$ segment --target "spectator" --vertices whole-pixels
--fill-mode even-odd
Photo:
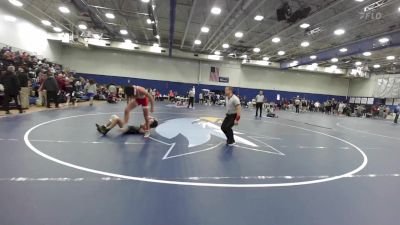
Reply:
[[[300,113],[300,107],[301,101],[299,97],[300,96],[297,96],[294,102],[295,107],[296,109],[296,113]]]
[[[194,105],[194,101],[195,93],[194,86],[189,92],[188,96],[189,98],[188,107],[186,108],[190,108],[191,105],[191,108],[194,108],[193,103]]]
[[[18,70],[17,75],[20,85],[21,89],[20,93],[21,107],[25,109],[28,108],[29,108],[29,93],[30,91],[28,87],[28,81],[29,79],[28,74],[23,67],[19,67]]]
[[[93,105],[93,101],[94,97],[97,92],[97,87],[95,81],[92,79],[90,79],[86,84],[84,89],[85,89],[86,92],[88,97],[89,97],[90,105],[91,106]]]
[[[14,99],[16,106],[20,113],[23,113],[21,105],[19,103],[18,98],[20,89],[20,85],[17,77],[15,73],[15,67],[13,66],[8,66],[7,68],[7,72],[2,76],[0,82],[4,87],[4,101],[3,105],[4,109],[6,112],[6,114],[10,114],[9,108],[9,104],[11,99]]]
[[[400,102],[396,107],[394,112],[395,112],[396,115],[395,116],[394,123],[397,124],[398,122],[398,120],[400,112]]]
[[[59,99],[58,95],[60,90],[57,82],[53,75],[49,72],[47,73],[47,77],[43,84],[43,88],[42,89],[46,91],[47,99],[47,104],[46,102],[47,108],[51,108],[51,106],[50,104],[52,100],[55,104],[55,108],[59,108]]]

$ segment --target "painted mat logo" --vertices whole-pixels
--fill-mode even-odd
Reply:
[[[167,159],[179,157],[212,150],[224,145],[226,140],[226,135],[220,130],[221,119],[213,117],[203,117],[199,118],[182,118],[169,120],[161,124],[156,128],[156,132],[161,136],[170,140],[176,139],[178,136],[182,136],[188,141],[187,148],[191,149],[181,154],[174,153],[173,149],[176,147],[176,143],[167,143],[171,146],[163,158],[163,159]],[[237,144],[234,148],[239,148],[247,150],[272,154],[285,155],[261,139],[275,139],[270,137],[261,137],[247,136],[246,134],[239,132],[234,132],[235,140]],[[221,139],[221,141],[217,143],[209,143],[212,137],[216,137],[217,139]]]
[[[212,135],[213,136],[223,139],[226,139],[225,134],[223,133],[218,125],[214,124],[216,122],[220,122],[218,118],[210,117],[204,117],[199,119],[191,118],[182,118],[169,120],[156,128],[156,132],[165,138],[172,139],[180,135],[184,136],[187,139],[189,148],[194,147],[205,144],[210,141]],[[237,135],[241,134],[243,133],[235,132],[235,138],[236,142],[249,146],[254,147],[258,147],[258,145]]]

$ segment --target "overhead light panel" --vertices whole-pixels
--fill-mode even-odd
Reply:
[[[226,49],[230,47],[229,44],[225,43],[221,46],[225,49]]]
[[[307,41],[305,41],[301,43],[301,46],[303,47],[307,47],[311,44]]]
[[[311,24],[305,23],[304,23],[300,25],[300,28],[305,29],[311,26],[309,25]]]
[[[261,15],[256,15],[254,18],[254,20],[259,21],[261,21],[265,18]]]
[[[215,15],[219,15],[221,12],[221,8],[217,7],[213,7],[211,10],[211,13]]]
[[[331,62],[337,63],[335,62],[338,62],[338,58],[333,58],[332,57]]]
[[[128,31],[124,29],[120,30],[120,33],[123,35],[127,35],[128,33]]]
[[[285,51],[278,51],[278,55],[281,55],[279,56],[285,55]]]
[[[385,44],[385,43],[389,42],[389,38],[385,38],[387,37],[383,38],[380,38],[379,41],[381,44]]]
[[[278,37],[274,37],[272,40],[272,42],[277,43],[281,41],[282,40]]]
[[[247,59],[249,57],[246,55],[242,55],[241,58]]]
[[[265,61],[269,61],[269,57],[263,57],[264,62]]]
[[[51,22],[47,20],[42,20],[41,23],[46,26],[51,26]]]
[[[371,56],[373,54],[370,52],[364,52],[363,55],[366,56]]]
[[[201,28],[201,32],[206,33],[208,33],[210,29],[208,27],[204,26]]]
[[[394,60],[395,58],[395,56],[387,56],[386,59],[389,60]]]
[[[258,53],[262,50],[261,49],[256,47],[257,48],[255,48],[252,50],[256,53]]]
[[[156,39],[160,39],[160,35],[156,35],[155,37]]]
[[[62,32],[62,29],[58,27],[54,27],[53,30],[56,32]]]
[[[338,50],[343,53],[348,51],[348,49],[346,48],[342,48]]]
[[[82,30],[86,30],[88,28],[86,24],[81,23],[81,24],[78,25],[78,28]]]
[[[372,68],[378,68],[382,67],[378,64],[376,64],[372,66],[374,67]]]
[[[357,2],[363,2],[365,0],[354,0]]]
[[[11,22],[15,22],[17,20],[14,16],[6,15],[4,17],[5,20]]]
[[[9,2],[15,6],[20,7],[24,6],[23,5],[23,3],[17,0],[9,0]]]
[[[311,54],[310,59],[314,60],[318,57],[316,55],[312,55]]]
[[[358,66],[362,65],[362,62],[358,61],[354,63],[356,64],[354,65]]]
[[[334,31],[334,34],[340,36],[338,35],[343,35],[346,31],[343,29],[338,29]]]
[[[105,16],[110,19],[115,19],[115,15],[112,13],[106,13]]]
[[[241,32],[236,32],[235,35],[235,37],[240,38],[244,37],[243,36],[243,33]]]
[[[202,43],[201,40],[195,40],[194,43],[196,45],[200,45]]]
[[[71,13],[70,12],[69,8],[65,7],[67,6],[61,6],[57,9],[59,9],[59,11],[65,14]]]
[[[140,0],[145,3],[149,3],[150,0]]]
[[[213,53],[216,55],[220,55],[222,53],[218,50]]]

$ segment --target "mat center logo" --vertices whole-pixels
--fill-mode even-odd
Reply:
[[[182,118],[169,120],[156,128],[156,132],[165,138],[172,139],[176,137],[180,134],[186,138],[188,142],[188,147],[190,148],[202,145],[210,141],[212,135],[213,136],[223,139],[226,139],[225,134],[221,131],[220,127],[214,123],[221,123],[220,119],[212,117],[203,117],[198,119],[194,118]],[[254,143],[239,136],[240,132],[234,132],[236,142],[242,144],[253,147],[258,147],[258,145]]]
[[[225,144],[226,136],[221,130],[220,125],[222,123],[221,119],[213,117],[202,117],[200,118],[181,118],[169,120],[161,124],[156,128],[156,132],[161,136],[167,139],[171,140],[176,138],[180,135],[186,139],[188,143],[188,149],[196,149],[195,151],[191,151],[186,153],[172,156],[170,154],[176,143],[171,144],[171,148],[164,157],[163,159],[172,158],[206,151],[214,149],[219,146]],[[281,155],[285,155],[270,145],[259,139],[261,137],[257,137],[248,136],[244,133],[235,131],[234,134],[235,140],[237,144],[235,147],[241,148],[254,151]],[[210,147],[213,143],[209,144],[212,136],[222,140],[224,140]],[[203,145],[206,147],[199,150]]]

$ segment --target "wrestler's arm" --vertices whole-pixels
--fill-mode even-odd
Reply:
[[[152,96],[147,90],[142,87],[138,87],[137,90],[138,91],[146,96],[149,100],[151,105],[150,112],[154,112],[154,100]]]

